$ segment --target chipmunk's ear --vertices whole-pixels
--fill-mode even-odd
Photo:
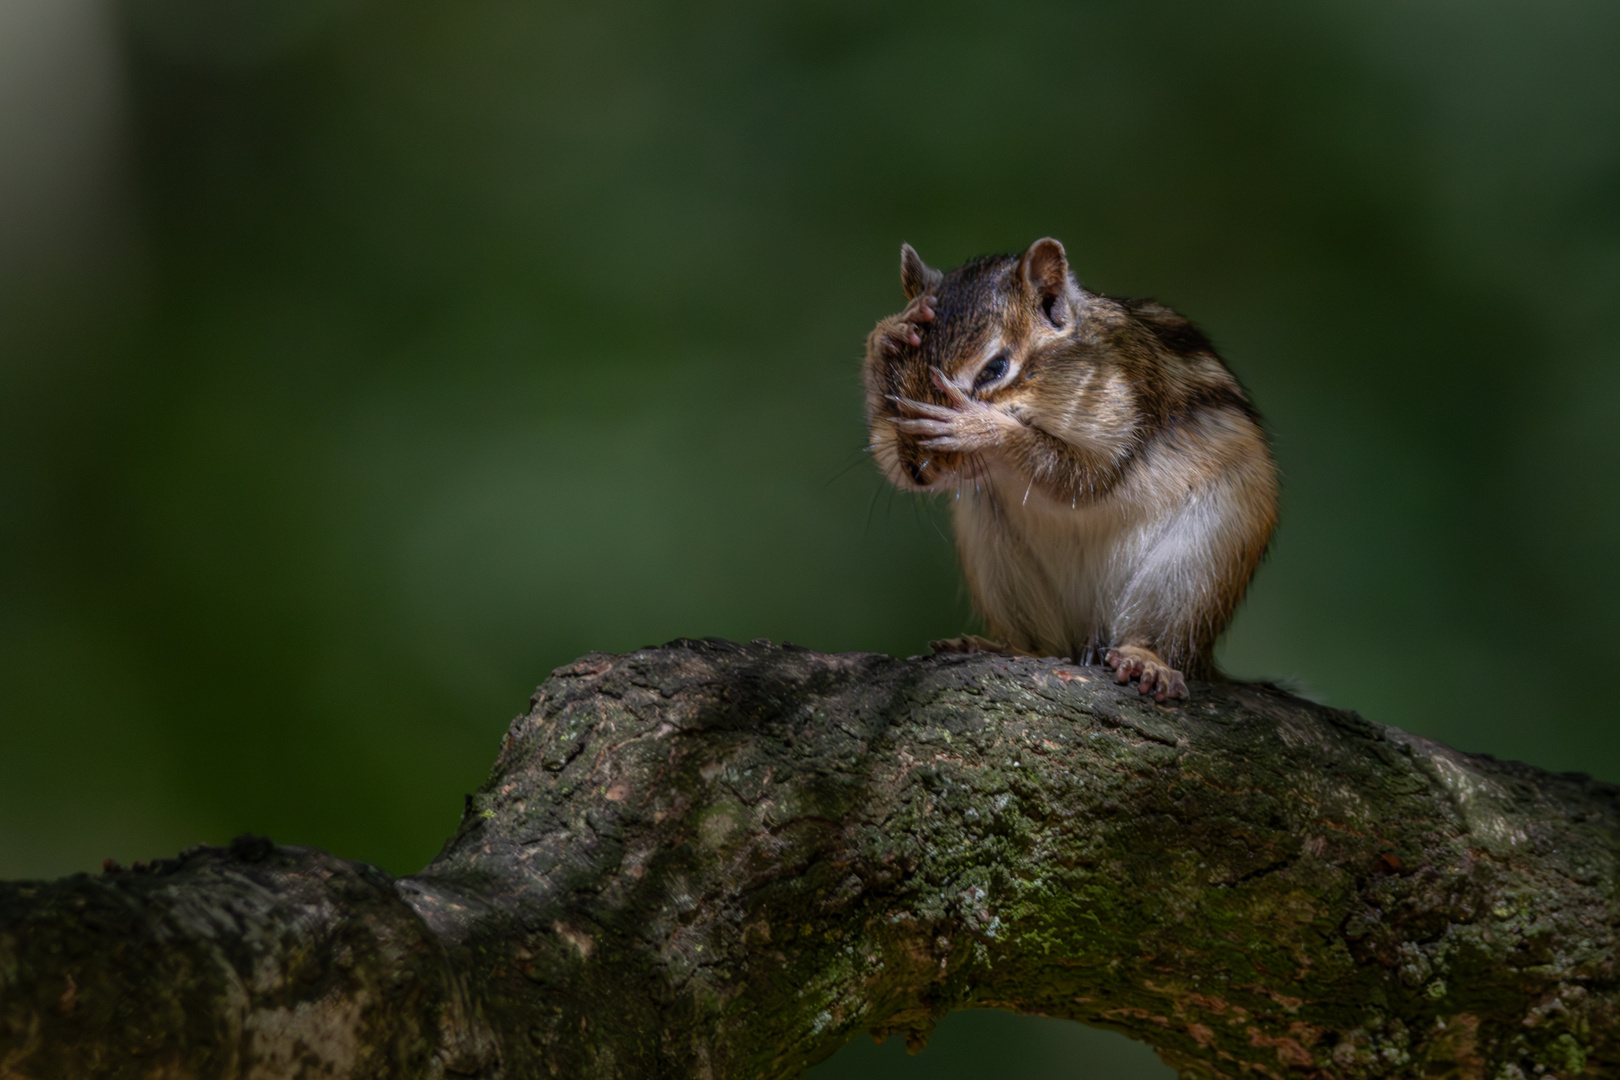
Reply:
[[[1044,314],[1053,326],[1063,330],[1071,319],[1070,308],[1074,300],[1066,254],[1060,242],[1050,237],[1035,241],[1020,259],[1019,274],[1035,294]]]
[[[907,243],[903,243],[901,251],[901,282],[907,301],[913,300],[918,296],[937,287],[943,276],[941,272],[927,266],[913,248]]]

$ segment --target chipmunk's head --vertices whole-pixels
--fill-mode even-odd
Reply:
[[[1072,334],[1088,295],[1074,281],[1061,243],[1044,237],[1020,255],[983,256],[945,273],[929,267],[908,243],[901,248],[901,282],[909,306],[900,314],[881,321],[868,340],[865,371],[872,450],[888,477],[901,487],[924,489],[945,488],[974,468],[955,454],[928,453],[914,438],[894,427],[896,398],[947,405],[950,397],[939,381],[946,381],[962,394],[989,402],[1014,396],[1035,365],[1040,348]]]

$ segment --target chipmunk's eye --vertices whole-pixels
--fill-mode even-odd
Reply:
[[[1009,364],[1008,359],[1005,353],[999,353],[984,365],[976,376],[974,384],[975,389],[979,389],[997,381],[1006,374]]]

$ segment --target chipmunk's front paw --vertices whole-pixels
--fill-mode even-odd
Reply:
[[[994,653],[1011,653],[1010,648],[1002,643],[977,635],[962,635],[956,637],[932,641],[930,645],[934,654]]]
[[[891,355],[897,354],[907,346],[916,347],[921,345],[920,326],[936,319],[935,306],[938,302],[936,297],[926,294],[916,298],[898,315],[884,320],[879,329],[884,350]]]
[[[1106,657],[1106,664],[1114,670],[1118,683],[1126,683],[1136,679],[1140,693],[1162,703],[1168,698],[1187,698],[1188,692],[1182,673],[1170,667],[1152,651],[1140,646],[1123,645],[1111,648]]]
[[[1001,408],[969,396],[947,380],[938,369],[931,372],[933,381],[949,403],[944,405],[894,396],[889,397],[900,417],[892,422],[896,429],[916,438],[923,449],[939,453],[976,453],[997,448],[1020,426],[1020,422]]]

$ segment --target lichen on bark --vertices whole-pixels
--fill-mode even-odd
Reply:
[[[160,869],[0,887],[0,1075],[295,1075],[300,1059],[348,1076],[789,1077],[862,1031],[903,1034],[915,1048],[951,1008],[994,1007],[1071,1018],[1149,1041],[1184,1077],[1569,1077],[1620,1073],[1615,1037],[1617,788],[1458,751],[1257,685],[1196,685],[1188,702],[1155,706],[1097,669],[1032,658],[833,656],[764,643],[680,642],[623,656],[594,655],[555,673],[509,730],[493,771],[437,860],[404,880],[311,851],[258,844],[195,851]],[[141,1070],[115,1056],[143,1031]]]

